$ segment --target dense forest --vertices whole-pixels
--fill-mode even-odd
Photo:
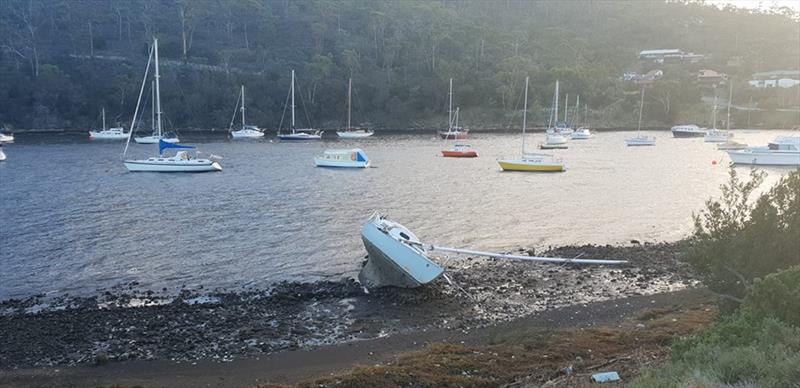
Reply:
[[[727,87],[713,88],[696,81],[699,69],[711,69],[731,75],[735,104],[759,108],[752,112],[734,110],[734,127],[752,119],[753,125],[791,126],[800,124],[800,88],[756,90],[746,84],[752,72],[800,69],[800,25],[797,14],[786,8],[757,13],[735,8],[720,9],[699,2],[615,1],[441,0],[437,1],[287,0],[0,0],[0,125],[10,128],[51,128],[82,129],[100,124],[100,111],[104,106],[111,122],[130,123],[153,36],[159,38],[162,74],[162,103],[168,125],[178,128],[228,128],[241,83],[247,87],[248,118],[261,127],[277,129],[284,113],[292,68],[298,73],[299,113],[303,125],[342,127],[345,118],[347,81],[354,78],[353,122],[383,128],[433,128],[447,125],[447,79],[454,79],[454,96],[463,124],[473,128],[503,128],[517,126],[524,76],[532,78],[530,104],[534,124],[546,123],[556,78],[561,82],[562,95],[578,96],[589,106],[587,119],[595,126],[618,127],[636,125],[640,85],[622,80],[623,73],[661,69],[665,75],[646,88],[645,125],[664,126],[686,121],[710,126],[709,96],[716,94],[727,100]],[[638,60],[641,49],[677,48],[706,56],[701,62],[658,63]]]

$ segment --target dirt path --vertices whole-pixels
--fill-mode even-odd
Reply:
[[[639,296],[549,310],[508,322],[467,332],[441,329],[397,334],[386,337],[318,348],[280,352],[253,359],[239,359],[229,362],[202,361],[178,363],[164,360],[115,362],[94,366],[40,368],[0,371],[0,387],[96,386],[109,385],[169,387],[238,387],[269,383],[290,383],[314,377],[319,377],[346,370],[358,364],[372,365],[393,360],[399,353],[420,349],[427,344],[444,342],[448,343],[483,344],[504,333],[525,328],[576,328],[613,325],[628,317],[642,313],[643,310],[698,303],[710,297],[704,290],[691,289],[677,292],[645,296]]]

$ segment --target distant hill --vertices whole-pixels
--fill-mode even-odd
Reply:
[[[159,37],[163,69],[162,102],[167,122],[174,127],[227,128],[241,83],[247,86],[248,117],[262,127],[277,129],[284,111],[291,68],[297,71],[301,95],[298,117],[314,126],[339,127],[344,120],[347,77],[354,77],[354,121],[382,127],[433,127],[446,125],[447,82],[452,76],[462,124],[473,127],[505,127],[517,124],[524,76],[532,77],[531,105],[534,123],[546,123],[555,80],[561,80],[562,96],[569,92],[572,106],[577,93],[589,107],[589,122],[599,126],[623,126],[635,123],[639,85],[621,79],[624,73],[661,69],[665,75],[648,86],[645,117],[648,125],[669,125],[675,122],[709,120],[709,108],[701,99],[716,90],[696,81],[697,71],[708,68],[729,74],[734,83],[734,102],[759,106],[752,121],[770,125],[798,125],[800,116],[790,111],[800,104],[800,87],[767,91],[750,89],[745,81],[754,72],[800,68],[800,22],[788,9],[767,14],[729,8],[724,10],[694,2],[630,1],[401,1],[318,0],[314,1],[208,0],[0,0],[0,125],[16,128],[82,128],[99,125],[99,112],[103,106],[113,121],[130,122],[152,36]],[[677,49],[705,56],[699,63],[639,61],[639,52],[648,49]],[[735,121],[742,123],[746,113],[737,111]],[[727,100],[727,88],[715,92]]]

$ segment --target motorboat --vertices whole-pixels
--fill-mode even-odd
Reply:
[[[655,146],[656,139],[654,136],[650,136],[644,135],[641,131],[642,116],[643,112],[643,107],[645,91],[644,86],[641,91],[641,97],[639,117],[637,131],[637,136],[630,138],[626,138],[626,142],[627,146]]]
[[[365,138],[373,135],[374,131],[367,129],[359,129],[351,127],[351,117],[352,95],[352,78],[350,78],[348,85],[348,95],[347,104],[348,108],[347,113],[347,125],[346,129],[337,132],[337,137],[345,139],[354,139]]]
[[[6,143],[15,141],[14,140],[14,135],[12,134],[6,134],[0,133],[0,143],[6,142]]]
[[[162,153],[157,156],[144,159],[132,159],[123,161],[126,167],[130,172],[205,172],[222,171],[222,167],[219,163],[219,159],[215,157],[205,158],[200,158],[186,150],[195,148],[193,146],[179,145],[162,141],[160,145]],[[182,148],[176,152],[171,156],[163,156],[163,150],[167,148]],[[172,147],[165,146],[170,144]]]
[[[704,142],[718,143],[722,143],[727,142],[734,137],[733,133],[726,131],[715,129],[713,129],[708,131],[704,137]]]
[[[734,141],[725,141],[727,142],[717,144],[717,149],[720,150],[740,150],[745,149],[749,146],[747,144],[741,143]]]
[[[623,260],[589,259],[575,257],[570,258],[526,256],[471,250],[423,243],[417,236],[406,227],[379,214],[375,214],[366,221],[361,230],[361,238],[368,255],[367,259],[358,276],[359,281],[364,288],[371,289],[383,287],[415,288],[431,283],[441,276],[451,284],[454,282],[446,275],[444,265],[439,264],[432,256],[432,252],[436,251],[457,254],[464,254],[472,257],[479,256],[510,260],[565,265],[587,264],[592,265],[615,265],[627,263]]]
[[[374,130],[360,129],[349,129],[347,130],[337,131],[337,137],[345,139],[356,139],[369,137],[374,134]]]
[[[379,215],[374,215],[363,226],[361,232],[362,241],[368,254],[368,259],[358,276],[359,281],[365,288],[376,288],[390,286],[405,288],[414,288],[432,282],[444,273],[444,268],[429,257],[427,251],[417,236],[402,225]]]
[[[291,133],[281,133],[279,129],[277,136],[280,140],[293,141],[298,141],[321,140],[323,131],[310,128],[300,129],[295,128],[296,123],[295,116],[295,71],[291,70],[291,84],[290,88],[291,100]]]
[[[370,166],[370,160],[362,149],[354,148],[356,149],[341,149],[327,150],[321,155],[314,158],[316,167],[357,168],[365,168]]]
[[[522,150],[520,158],[509,158],[498,160],[499,165],[503,171],[549,172],[560,172],[565,170],[564,165],[562,160],[550,154],[532,153],[526,153],[525,140],[528,92],[529,77],[526,76],[525,87],[523,117],[522,134]],[[558,81],[556,81],[556,87],[554,97],[555,112],[557,111],[558,91]],[[551,110],[551,120],[553,114]]]
[[[589,129],[584,127],[580,127],[574,131],[570,136],[570,139],[575,140],[585,140],[589,139],[593,137],[593,135]]]
[[[244,85],[241,85],[241,89],[239,97],[237,100],[237,107],[235,108],[233,117],[229,126],[229,130],[231,138],[236,139],[245,139],[260,138],[264,137],[264,132],[255,125],[247,125],[245,118],[245,92]],[[233,122],[234,122],[237,110],[241,111],[242,128],[233,131]],[[238,106],[241,101],[241,107]]]
[[[679,125],[671,127],[671,131],[674,137],[679,138],[700,137],[704,137],[706,134],[706,130],[702,129],[696,125],[691,124],[689,125]]]
[[[468,144],[454,144],[453,147],[447,150],[442,150],[441,152],[443,157],[473,158],[478,156],[477,152]]]
[[[196,172],[221,171],[222,167],[219,163],[219,157],[211,156],[207,158],[200,158],[196,152],[190,153],[196,147],[176,144],[159,137],[158,143],[156,156],[143,159],[130,159],[126,158],[130,142],[131,135],[136,124],[142,95],[148,75],[151,61],[154,59],[155,78],[154,83],[156,136],[162,135],[162,117],[159,84],[160,75],[159,71],[158,40],[154,38],[139,96],[131,125],[123,156],[123,162],[128,171],[135,172]],[[165,150],[176,150],[175,154],[170,156],[165,155]]]
[[[541,149],[568,149],[567,140],[567,135],[564,135],[556,133],[550,133],[546,135],[545,142],[540,144],[539,147]]]
[[[89,140],[125,140],[128,136],[121,127],[110,128],[106,128],[106,119],[105,110],[103,107],[102,111],[102,115],[103,129],[99,131],[89,131]]]
[[[793,166],[800,166],[800,136],[779,136],[765,147],[751,147],[740,150],[731,150],[727,152],[733,164],[752,165]]]

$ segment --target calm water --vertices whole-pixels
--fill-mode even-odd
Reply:
[[[73,135],[19,135],[16,143],[4,148],[9,160],[0,164],[0,299],[43,293],[87,294],[122,282],[139,281],[144,288],[267,286],[274,281],[334,279],[355,276],[365,255],[359,233],[360,224],[374,211],[385,212],[414,231],[425,242],[479,249],[508,250],[523,246],[668,240],[680,239],[691,231],[691,213],[701,208],[706,197],[717,195],[727,175],[727,155],[699,139],[675,139],[667,132],[657,133],[657,147],[627,148],[623,142],[630,133],[601,133],[593,140],[571,142],[570,149],[553,151],[567,162],[568,171],[560,174],[502,173],[495,158],[519,154],[520,137],[512,134],[476,134],[468,141],[480,151],[477,159],[451,159],[437,156],[445,142],[428,135],[386,135],[358,141],[326,141],[314,143],[275,143],[264,141],[231,141],[213,137],[184,134],[182,138],[224,158],[222,173],[192,174],[127,173],[120,160],[121,143],[93,143]],[[371,158],[375,168],[353,171],[314,168],[312,157],[326,148],[361,146]],[[754,133],[737,132],[737,140],[759,145],[781,133],[773,131]],[[153,146],[132,145],[133,154],[148,155]],[[771,182],[789,169],[769,169]],[[539,133],[528,144],[543,140]]]

